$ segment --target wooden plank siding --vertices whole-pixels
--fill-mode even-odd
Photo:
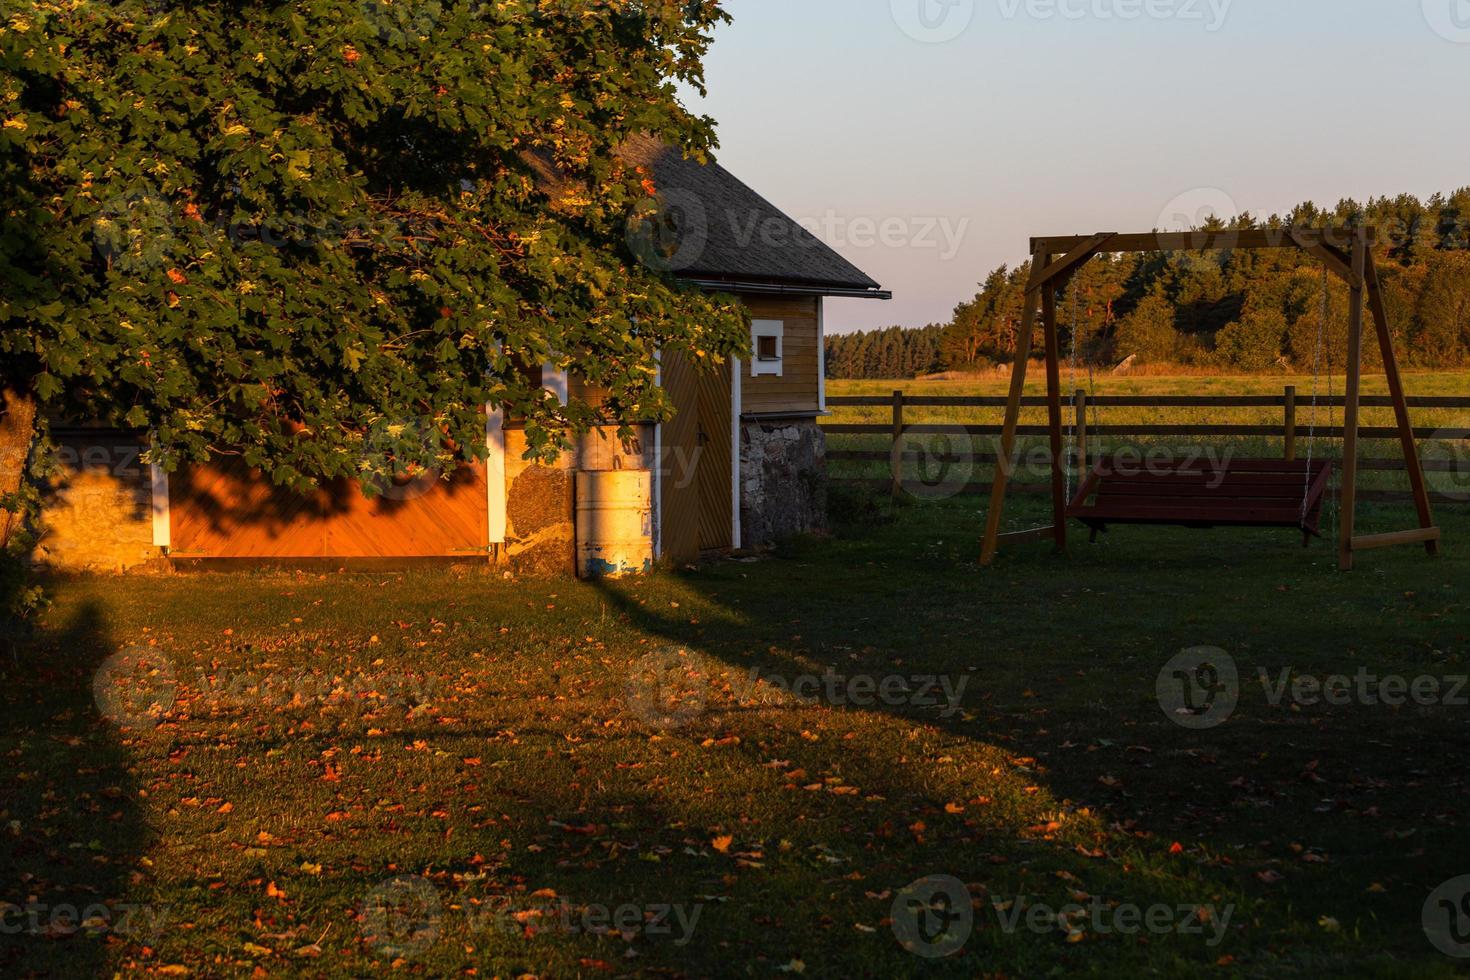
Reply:
[[[711,373],[703,373],[690,366],[685,358],[673,352],[664,352],[662,364],[663,382],[676,409],[675,417],[663,427],[661,551],[669,558],[680,563],[695,560],[702,551],[733,548],[730,367],[727,363]]]
[[[812,297],[793,297],[746,295],[741,297],[754,319],[783,321],[783,374],[779,377],[771,375],[752,377],[749,362],[741,361],[741,382],[743,386],[742,407],[743,414],[816,414],[820,409],[819,378],[820,372],[818,300]]]
[[[488,557],[487,484],[483,465],[462,466],[448,482],[432,477],[396,488],[386,497],[367,499],[354,481],[337,480],[304,497],[274,486],[261,473],[234,459],[222,457],[210,465],[186,468],[170,476],[170,507],[174,558],[285,560],[330,558],[369,559]]]

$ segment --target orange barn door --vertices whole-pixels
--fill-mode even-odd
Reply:
[[[483,465],[462,466],[448,482],[432,476],[388,488],[383,495],[369,500],[354,481],[337,480],[304,497],[273,486],[267,478],[234,459],[222,458],[209,465],[186,468],[170,476],[171,555],[181,558],[278,559],[315,559],[326,558],[377,559],[488,556],[488,513],[486,475]]]

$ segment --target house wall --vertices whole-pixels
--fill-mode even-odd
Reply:
[[[536,575],[570,575],[576,573],[575,472],[579,470],[654,468],[654,435],[652,426],[638,427],[634,438],[625,443],[618,438],[616,427],[596,430],[580,438],[573,450],[564,452],[551,464],[526,461],[527,440],[523,429],[512,427],[505,432],[506,512],[507,524],[503,558],[517,573]]]
[[[760,549],[796,535],[823,532],[827,527],[826,443],[824,435],[815,419],[807,418],[753,420],[748,417],[742,420],[740,453],[741,479],[741,548]]]
[[[123,571],[159,559],[162,551],[153,544],[152,498],[150,468],[140,460],[147,440],[139,434],[107,429],[55,429],[52,434],[58,450],[59,472],[42,487],[41,535],[33,560],[46,567],[69,571]]]
[[[754,319],[782,320],[785,325],[783,335],[783,370],[781,376],[767,375],[752,378],[749,363],[744,363],[742,373],[742,410],[744,414],[754,415],[778,413],[815,413],[819,411],[820,354],[818,298],[743,295],[742,299]]]
[[[820,298],[755,296],[743,297],[754,319],[783,320],[782,376],[750,376],[749,369],[740,372],[743,389],[739,447],[740,477],[741,548],[766,548],[787,537],[826,530],[826,444],[816,419],[823,412]]]
[[[576,568],[575,470],[643,467],[662,471],[663,525],[654,527],[659,538],[671,527],[693,527],[682,550],[672,539],[658,543],[675,560],[692,558],[711,535],[701,525],[731,525],[729,460],[718,478],[699,479],[712,465],[699,465],[702,450],[692,428],[680,443],[677,425],[664,426],[663,459],[657,458],[655,428],[647,425],[625,446],[612,430],[591,434],[549,466],[525,461],[525,433],[513,425],[504,430],[505,541],[498,541],[498,517],[490,523],[485,470],[474,467],[451,486],[431,486],[407,499],[368,503],[335,487],[323,492],[321,500],[298,500],[227,466],[173,476],[174,553],[224,557],[384,557],[452,554],[472,560],[490,544],[494,556],[527,574],[572,574]],[[820,529],[825,523],[825,446],[814,419],[821,409],[820,302],[817,298],[744,296],[752,318],[783,320],[783,376],[750,377],[748,361],[740,361],[735,451],[741,470],[738,483],[739,540],[719,546],[764,547],[787,535]],[[144,447],[138,435],[92,432],[72,450],[73,465],[66,478],[48,490],[45,517],[49,529],[37,557],[58,568],[123,569],[161,556],[154,544],[149,469],[136,459]],[[730,380],[728,375],[708,382],[710,404],[720,403],[723,422],[711,412],[710,426],[729,432]],[[597,395],[574,376],[566,381],[573,399]],[[457,531],[452,540],[439,540],[449,524]],[[690,511],[681,525],[679,507]],[[718,451],[729,455],[729,439]]]

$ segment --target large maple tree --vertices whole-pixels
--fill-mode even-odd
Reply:
[[[0,380],[12,425],[4,462],[11,502],[31,410],[147,429],[164,464],[237,452],[279,484],[301,489],[337,476],[381,477],[422,465],[442,469],[484,452],[484,406],[498,402],[525,419],[532,452],[551,453],[587,425],[664,417],[670,408],[656,381],[656,350],[679,350],[698,362],[717,360],[743,344],[745,316],[732,300],[681,287],[630,246],[629,221],[658,220],[655,186],[616,152],[628,138],[648,133],[698,157],[714,146],[712,120],[689,113],[676,95],[680,82],[700,90],[711,29],[726,17],[717,0],[306,0],[270,2],[35,0],[0,17],[0,175],[5,189],[0,240]],[[563,405],[521,367],[549,363],[581,375],[610,398]]]

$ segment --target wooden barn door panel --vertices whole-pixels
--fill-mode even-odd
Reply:
[[[660,538],[662,553],[672,561],[683,563],[697,559],[699,552],[699,500],[697,483],[690,479],[692,463],[697,460],[698,438],[697,389],[700,376],[679,353],[666,352],[662,358],[662,383],[676,410],[675,416],[663,425],[661,441],[663,458],[657,462],[660,470],[662,508]]]
[[[706,551],[732,548],[732,429],[731,368],[727,362],[713,374],[701,377],[698,389],[699,438],[700,450],[697,465],[697,480],[700,503],[699,549]]]
[[[354,481],[338,480],[304,497],[272,486],[258,473],[237,460],[221,458],[207,466],[187,468],[170,476],[172,553],[179,557],[271,559],[469,557],[488,553],[487,485],[483,465],[465,466],[446,482],[432,477],[391,488],[385,495],[369,500]]]
[[[662,552],[675,561],[692,561],[703,551],[728,549],[733,546],[732,471],[731,367],[727,364],[708,374],[695,370],[677,353],[666,353],[662,361],[664,386],[678,412],[663,428]]]

